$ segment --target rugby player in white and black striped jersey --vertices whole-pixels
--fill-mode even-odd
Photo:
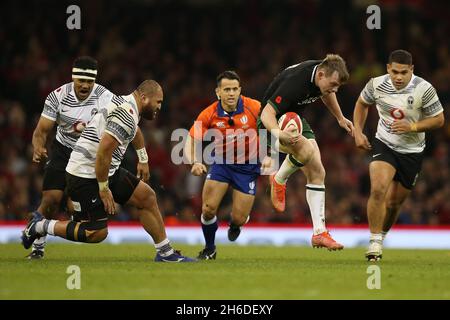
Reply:
[[[63,85],[50,93],[46,99],[42,113],[32,138],[33,152],[33,162],[40,162],[48,158],[46,146],[48,136],[56,124],[56,138],[53,142],[50,153],[50,157],[46,164],[43,181],[42,201],[36,211],[48,218],[53,217],[63,198],[66,185],[65,176],[65,169],[71,153],[75,145],[86,125],[101,107],[109,103],[114,95],[104,87],[95,82],[97,75],[97,62],[94,58],[87,56],[81,56],[74,61],[72,71],[72,82]],[[34,242],[32,252],[27,257],[31,259],[38,259],[44,257],[45,237],[41,237]],[[138,171],[144,179],[148,179],[149,171],[147,163],[138,163]],[[143,135],[139,131],[133,144],[136,150],[144,148]],[[72,212],[70,202],[68,201],[68,209]]]
[[[384,238],[397,219],[401,207],[414,186],[420,171],[425,147],[425,132],[434,129],[442,127],[444,123],[443,107],[433,86],[424,79],[413,74],[412,54],[404,50],[395,50],[390,54],[387,66],[387,74],[370,79],[357,100],[354,112],[355,136],[356,147],[372,151],[372,159],[369,167],[371,186],[371,191],[367,206],[368,221],[371,234],[369,247],[365,257],[370,261],[379,261],[382,256],[382,246]],[[369,108],[374,106],[378,109],[379,119],[376,135],[371,144],[363,132]]]

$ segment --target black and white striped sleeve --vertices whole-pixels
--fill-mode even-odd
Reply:
[[[41,116],[53,121],[56,121],[58,112],[59,105],[59,101],[58,99],[55,91],[52,91],[47,97],[45,101],[43,110],[41,114]]]
[[[366,85],[362,91],[360,95],[362,99],[366,104],[371,104],[369,105],[375,104],[375,100],[374,83],[373,85],[374,79],[372,78]]]
[[[134,117],[132,107],[127,103],[118,106],[108,115],[107,120],[105,132],[111,135],[122,145],[129,142],[133,139],[137,129],[137,124]]]
[[[433,117],[437,115],[442,112],[443,112],[443,107],[441,103],[434,87],[430,84],[429,85],[422,96],[422,110],[424,117]]]

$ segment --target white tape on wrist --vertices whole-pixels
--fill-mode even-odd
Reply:
[[[136,150],[138,156],[139,162],[140,163],[148,163],[148,156],[145,148],[141,148],[143,149]]]
[[[109,185],[108,181],[103,181],[105,182],[98,182],[99,190],[100,191],[105,191],[109,190]]]

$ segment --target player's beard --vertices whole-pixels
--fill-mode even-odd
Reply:
[[[151,110],[149,110],[142,112],[141,116],[145,119],[148,120],[154,120],[157,116],[158,112],[150,109]]]

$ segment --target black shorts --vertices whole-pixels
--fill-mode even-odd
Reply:
[[[91,221],[106,220],[108,216],[106,212],[102,201],[99,196],[98,181],[95,179],[82,178],[66,173],[67,187],[67,192],[73,202],[75,211],[73,219],[75,221]],[[116,203],[123,205],[128,201],[139,183],[140,180],[135,176],[125,169],[119,167],[115,174],[109,178],[109,187]]]
[[[383,161],[389,163],[396,169],[396,173],[394,177],[394,181],[399,181],[406,189],[412,189],[415,184],[422,165],[423,157],[423,152],[419,153],[411,153],[403,154],[395,151],[390,148],[384,143],[378,139],[374,139],[372,146],[372,157],[371,161]]]
[[[46,164],[44,171],[43,184],[43,190],[59,190],[64,191],[66,186],[65,173],[65,169],[69,160],[72,149],[64,146],[59,142],[55,139],[51,148],[50,157]]]

